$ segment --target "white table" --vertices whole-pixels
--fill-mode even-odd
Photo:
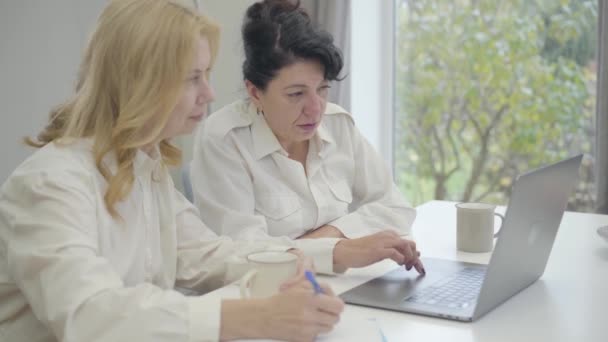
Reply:
[[[361,331],[381,327],[387,341],[488,341],[496,342],[533,341],[567,341],[608,342],[608,244],[596,234],[597,227],[608,224],[608,215],[601,215],[567,212],[564,216],[544,275],[534,284],[473,323],[458,322],[404,313],[347,305],[343,317],[335,333],[325,337],[322,341],[383,341],[377,331]],[[466,253],[457,251],[455,246],[455,202],[433,201],[418,207],[418,215],[413,228],[415,238],[423,256],[482,263],[488,263],[491,253]],[[344,275],[336,277],[319,276],[320,280],[329,283],[336,293],[341,293],[372,278],[383,274],[397,266],[392,261],[385,261],[362,269],[351,269]],[[238,297],[235,286],[229,286],[208,294],[228,298]]]

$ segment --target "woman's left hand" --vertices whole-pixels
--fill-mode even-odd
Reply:
[[[295,275],[286,281],[281,285],[281,290],[287,289],[307,278],[305,276],[305,271],[309,270],[310,271],[315,272],[315,269],[313,260],[311,257],[307,256],[300,250],[295,248],[287,251],[298,256],[297,270]]]

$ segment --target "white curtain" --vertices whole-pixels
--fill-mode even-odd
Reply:
[[[301,5],[310,15],[314,23],[333,35],[335,44],[341,49],[344,59],[344,67],[340,76],[347,76],[343,81],[333,83],[329,95],[329,100],[341,106],[350,111],[351,104],[350,95],[350,79],[349,75],[350,71],[350,30],[350,0],[302,0]]]
[[[599,0],[599,11],[598,15],[599,19],[598,28],[598,63],[599,67],[598,72],[597,93],[596,132],[596,152],[595,150],[596,168],[597,202],[597,212],[608,214],[608,3],[604,0]]]

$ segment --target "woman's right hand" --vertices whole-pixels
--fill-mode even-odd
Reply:
[[[409,270],[413,267],[421,274],[425,274],[424,268],[419,258],[420,253],[416,248],[416,242],[405,239],[394,231],[390,230],[386,230],[356,239],[342,239],[334,246],[334,264],[336,269],[343,269],[353,267],[364,267],[385,259],[391,259],[400,265],[404,265]]]
[[[265,308],[267,330],[264,335],[276,339],[290,341],[313,341],[317,335],[331,331],[337,322],[344,308],[344,303],[339,297],[335,296],[333,292],[328,286],[321,284],[324,293],[315,294],[312,285],[305,278],[295,283],[291,283],[289,287],[283,290],[278,294],[266,299]]]

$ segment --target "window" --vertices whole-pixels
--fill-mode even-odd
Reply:
[[[394,160],[395,180],[414,206],[433,199],[461,201],[480,201],[506,205],[513,180],[518,174],[581,152],[592,154],[594,146],[597,65],[596,61],[598,6],[597,0],[513,0],[507,1],[485,0],[396,0]],[[569,210],[592,211],[594,207],[594,189],[593,160],[585,158],[577,188],[569,203]]]

